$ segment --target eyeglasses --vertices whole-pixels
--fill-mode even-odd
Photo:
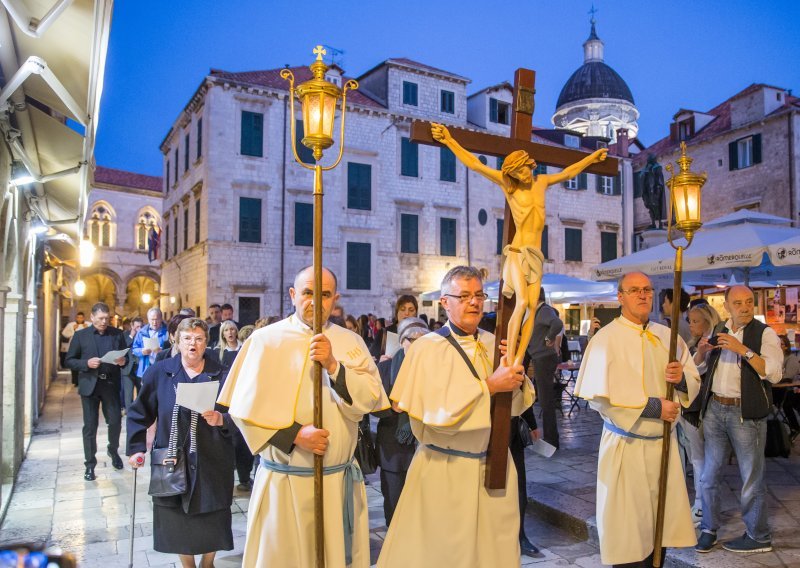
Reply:
[[[453,299],[458,299],[461,304],[470,302],[474,299],[478,302],[484,302],[488,297],[485,293],[481,292],[477,292],[479,293],[471,294],[454,295],[452,294],[442,294],[445,296],[455,298]]]
[[[181,336],[181,342],[188,345],[198,343],[203,343],[207,340],[205,336]]]
[[[642,288],[634,287],[626,290],[621,290],[619,291],[629,296],[634,296],[642,294],[646,296],[652,296],[654,293],[654,287],[646,287]]]

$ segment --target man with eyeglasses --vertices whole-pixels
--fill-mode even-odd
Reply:
[[[782,379],[783,354],[778,336],[773,329],[754,318],[754,294],[747,286],[732,286],[725,290],[725,307],[731,318],[715,327],[711,338],[701,338],[694,358],[701,372],[705,372],[701,409],[705,442],[705,462],[702,480],[703,516],[701,522],[701,532],[696,548],[697,552],[710,552],[717,543],[717,532],[721,524],[719,491],[722,467],[727,463],[730,447],[735,452],[743,485],[740,497],[741,512],[746,531],[743,535],[721,545],[727,550],[739,553],[767,552],[772,550],[764,477],[765,462],[766,422],[772,406],[772,385]]]
[[[326,565],[331,568],[368,568],[370,564],[369,526],[366,494],[361,473],[353,458],[358,435],[358,423],[365,414],[390,407],[376,367],[362,338],[356,333],[329,322],[330,314],[339,297],[336,277],[332,271],[324,268],[321,286],[323,333],[313,334],[314,290],[314,270],[308,266],[298,273],[289,292],[296,311],[286,319],[254,331],[243,345],[233,364],[219,399],[228,409],[252,452],[260,454],[260,465],[252,489],[243,565],[294,568],[314,565],[314,455],[323,456]],[[313,426],[313,365],[316,360],[323,365],[322,410],[324,429]]]
[[[420,445],[409,468],[403,490],[377,564],[378,568],[400,568],[438,566],[470,568],[520,566],[518,493],[515,467],[508,467],[505,490],[489,491],[485,488],[486,455],[491,427],[491,399],[496,392],[512,392],[512,414],[517,416],[534,402],[533,386],[523,374],[523,365],[502,364],[493,369],[494,335],[478,328],[485,300],[480,272],[474,267],[458,266],[448,271],[441,283],[441,302],[449,321],[441,330],[419,337],[408,350],[391,393],[394,409],[408,413],[413,433]]]
[[[669,363],[670,328],[648,320],[653,307],[653,286],[648,277],[640,272],[623,275],[618,284],[618,300],[621,305],[621,316],[598,331],[586,347],[574,393],[590,402],[591,407],[600,413],[604,421],[598,456],[596,514],[602,563],[616,566],[653,567],[654,533],[662,452],[663,422],[674,424],[682,405],[687,407],[700,390],[700,378],[685,342],[678,337],[677,361]],[[662,557],[668,547],[688,547],[697,543],[681,462],[677,451],[671,451],[668,467],[667,492]],[[676,384],[674,400],[665,399],[667,382]],[[678,447],[673,428],[672,447]]]
[[[90,317],[92,326],[78,331],[73,336],[65,361],[67,367],[78,372],[78,393],[80,394],[83,412],[83,442],[85,458],[84,480],[95,481],[95,475],[97,444],[96,438],[99,419],[99,412],[101,404],[108,428],[108,440],[107,453],[115,470],[120,470],[124,467],[118,452],[121,428],[121,403],[120,399],[121,379],[120,367],[125,365],[127,357],[123,356],[110,363],[101,361],[102,357],[111,351],[120,351],[127,347],[122,331],[109,325],[110,317],[110,309],[105,303],[97,303],[92,307]]]

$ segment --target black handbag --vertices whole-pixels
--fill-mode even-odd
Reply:
[[[361,420],[358,425],[358,438],[354,454],[354,456],[363,474],[367,475],[375,473],[378,467],[377,451],[373,442],[371,432],[368,427],[363,429]]]
[[[177,446],[177,422],[179,407],[176,403],[173,409],[168,448],[152,448],[151,453],[151,476],[148,493],[151,497],[167,497],[185,494],[188,486],[184,453]]]
[[[523,418],[519,417],[517,419],[517,433],[520,439],[523,448],[530,447],[533,443],[530,434],[530,429],[526,421]]]

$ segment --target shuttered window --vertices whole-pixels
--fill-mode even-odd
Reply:
[[[754,134],[750,136],[729,143],[729,170],[743,169],[762,162],[762,155],[761,134]]]
[[[440,256],[456,256],[456,219],[448,218],[440,218]]]
[[[418,84],[406,81],[403,81],[403,104],[408,105],[414,106],[418,106]]]
[[[454,114],[454,101],[455,97],[454,92],[445,90],[441,90],[441,104],[440,108],[441,112],[445,113]]]
[[[541,251],[545,259],[549,259],[549,234],[548,227],[546,224],[543,229],[541,245]]]
[[[449,148],[442,146],[440,149],[440,180],[443,181],[456,182],[456,159],[454,153]]]
[[[241,116],[241,132],[240,153],[246,156],[263,157],[263,114],[247,111],[242,111]]]
[[[307,164],[315,164],[316,162],[313,154],[313,150],[302,144],[302,140],[304,136],[304,125],[303,121],[298,119],[296,122],[295,134],[296,132],[295,143],[296,149],[301,161]]]
[[[348,209],[371,210],[371,165],[349,162],[348,165]]]
[[[582,262],[582,229],[565,228],[565,261],[575,261]]]
[[[418,223],[419,217],[415,214],[401,214],[401,253],[418,253]]]
[[[347,242],[346,247],[347,262],[346,273],[347,288],[354,290],[369,290],[371,279],[371,243]]]
[[[504,219],[497,219],[496,224],[496,254],[502,254],[503,248],[503,243]]]
[[[294,244],[298,246],[313,246],[313,208],[312,204],[296,202],[295,209]]]
[[[401,137],[401,175],[412,177],[418,177],[418,153],[419,149],[418,145],[411,142],[409,138],[405,137]]]
[[[613,232],[607,232],[603,231],[601,234],[601,262],[606,262],[617,258],[617,233]]]
[[[261,208],[262,200],[257,198],[240,197],[239,204],[239,242],[261,243]]]
[[[201,216],[201,202],[199,198],[195,202],[195,238],[194,243],[198,244],[200,240]]]
[[[203,133],[202,126],[203,123],[202,118],[198,118],[197,122],[196,141],[196,159],[199,159],[202,155],[202,131]]]

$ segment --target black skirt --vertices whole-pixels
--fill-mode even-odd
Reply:
[[[153,503],[153,534],[154,550],[158,552],[188,555],[195,555],[224,550],[232,550],[234,546],[231,526],[233,521],[230,508],[201,514],[186,514],[180,506],[176,507],[163,506]]]

